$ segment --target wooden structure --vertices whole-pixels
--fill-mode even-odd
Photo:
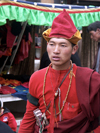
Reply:
[[[18,0],[17,2],[9,1],[1,1],[0,4],[1,2],[0,10],[1,8],[0,21],[0,25],[4,25],[5,24],[7,19],[10,20],[15,20],[19,22],[23,22],[28,21],[26,22],[30,25],[32,25],[31,35],[32,35],[33,42],[31,45],[31,49],[29,53],[29,57],[24,60],[24,61],[19,63],[18,65],[14,65],[12,69],[11,68],[11,73],[16,74],[22,75],[23,74],[30,75],[34,72],[35,48],[35,25],[41,26],[41,31],[45,31],[43,30],[47,28],[47,26],[51,26],[53,20],[63,9],[64,8],[67,10],[71,17],[76,27],[83,27],[83,31],[82,50],[81,58],[82,66],[85,66],[92,67],[93,62],[94,60],[95,52],[89,52],[90,54],[88,58],[88,62],[87,61],[86,62],[87,58],[84,58],[85,54],[84,56],[85,51],[89,50],[91,51],[92,49],[90,46],[91,39],[89,42],[89,38],[90,39],[88,34],[85,30],[87,29],[85,27],[92,23],[92,22],[100,20],[99,14],[100,10],[100,7],[86,6],[76,5],[50,4],[43,3],[29,2],[27,1],[23,3],[23,1]],[[40,60],[42,55],[45,52],[46,48],[46,42],[42,37],[41,48],[41,53]],[[53,3],[53,0],[49,0],[49,2]],[[40,2],[45,2],[45,0],[43,0]],[[87,39],[87,41],[86,42],[83,40],[86,40],[86,37]],[[22,11],[21,12],[21,13],[18,12]],[[87,43],[88,41],[88,45]],[[84,48],[85,46],[85,50]],[[92,63],[91,61],[92,59]],[[96,48],[95,49],[96,51]],[[90,58],[91,57],[93,58]]]

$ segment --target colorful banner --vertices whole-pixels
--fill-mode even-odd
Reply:
[[[63,5],[61,7],[61,4],[45,4],[33,2],[33,4],[30,2],[23,2],[5,1],[0,1],[0,25],[2,25],[6,24],[6,20],[8,19],[11,20],[15,20],[19,22],[23,22],[27,21],[29,25],[38,25],[51,26],[52,24],[53,19],[65,8],[69,13],[76,27],[86,26],[96,21],[100,21],[100,7],[83,6],[79,6]]]

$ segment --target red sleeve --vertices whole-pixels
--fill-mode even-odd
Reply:
[[[23,119],[20,126],[19,131],[18,133],[33,133],[34,131],[35,123],[36,119],[35,121],[35,117],[33,113],[33,111],[38,107],[29,102],[29,100],[27,100],[26,111],[24,115]],[[36,72],[33,74],[32,75],[29,82],[29,91],[32,96],[38,98],[37,95],[37,80],[38,80],[37,76],[37,72]]]
[[[94,133],[100,133],[100,126],[98,126],[94,131]]]
[[[32,104],[27,100],[26,113],[25,113],[22,121],[20,126],[19,131],[18,133],[33,133],[34,131],[35,122],[35,118],[33,113],[33,109],[34,111],[37,107]]]
[[[8,119],[8,124],[11,129],[15,132],[16,132],[17,126],[16,120],[12,113],[8,113],[9,118]]]

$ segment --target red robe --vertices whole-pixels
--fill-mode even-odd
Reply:
[[[73,133],[85,133],[87,130],[90,131],[94,129],[98,126],[97,117],[99,116],[100,102],[100,75],[96,72],[92,72],[94,71],[88,68],[84,68],[78,67],[75,74],[76,86],[74,82],[74,84],[76,87],[76,92],[78,92],[74,95],[77,95],[79,103],[80,103],[81,111],[75,116],[69,119],[58,122],[58,128],[55,124],[55,128],[54,133],[59,133],[63,132],[64,133],[68,132]],[[42,112],[46,111],[45,110],[45,108],[43,100],[43,94],[41,93],[43,90],[43,86],[44,76],[47,69],[47,68],[44,69],[39,71],[33,74],[31,78],[30,80],[30,84],[29,91],[31,95],[39,99],[39,107]],[[28,101],[27,102],[26,112],[25,114],[19,130],[19,133],[34,133],[38,132],[38,128],[39,127],[35,126],[35,119],[33,114],[33,110],[37,108],[37,107],[33,105]],[[46,96],[47,94],[46,101],[48,104],[50,100],[53,101],[52,97],[50,97],[54,95],[50,89],[51,85],[50,76],[48,73],[47,77],[45,94]],[[66,78],[62,85],[62,88],[65,88],[67,84]],[[47,112],[46,114],[48,119],[50,119],[50,116]],[[59,81],[54,81],[55,83],[55,84]],[[48,131],[44,130],[44,133]],[[34,80],[31,79],[33,79],[32,77],[34,77]],[[57,78],[58,75],[56,75]],[[70,91],[72,89],[71,87]],[[49,124],[48,128],[50,126]],[[73,96],[72,99],[74,98]],[[64,108],[63,111],[65,110]],[[52,104],[51,105],[52,107]]]

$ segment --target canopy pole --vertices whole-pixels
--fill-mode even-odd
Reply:
[[[0,73],[1,73],[5,66],[9,57],[10,56],[7,56],[4,62],[2,67],[0,69]],[[13,47],[15,43],[18,36],[17,35],[14,41],[13,45]]]
[[[7,73],[8,73],[13,62],[18,49],[23,35],[27,24],[27,20],[26,22],[24,22],[22,31],[21,32],[19,35],[16,48],[13,52],[12,56],[11,54],[11,60],[10,58],[11,61],[9,66],[8,67]]]

